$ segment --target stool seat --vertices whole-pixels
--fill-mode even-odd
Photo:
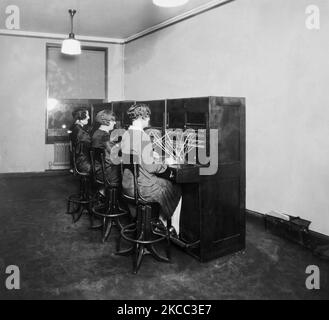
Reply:
[[[155,208],[160,209],[160,204],[157,202],[150,202],[145,200],[141,198],[138,198],[137,201],[138,204],[145,205],[149,205]],[[127,202],[131,204],[136,205],[136,201],[134,196],[131,196],[123,193],[123,197]]]
[[[95,179],[95,183],[96,183],[101,186],[113,188],[118,188],[120,187],[120,183],[113,183],[107,180],[106,181],[105,183],[103,180],[102,180],[96,177],[93,179]]]
[[[110,188],[119,188],[120,186],[120,184],[118,183],[109,183],[108,186]]]
[[[82,177],[90,177],[90,173],[86,172],[77,171],[77,173],[76,174]]]

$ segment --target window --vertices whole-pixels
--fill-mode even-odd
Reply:
[[[56,45],[47,45],[47,109],[46,132],[46,143],[51,143],[68,140],[68,129],[72,123],[72,111],[77,108],[81,107],[85,107],[89,109],[91,114],[92,104],[103,102],[107,97],[107,48],[96,48],[82,47],[82,54],[78,56],[68,56],[62,54],[60,46]]]

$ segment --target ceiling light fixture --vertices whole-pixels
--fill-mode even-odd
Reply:
[[[75,36],[73,32],[73,18],[76,13],[76,10],[69,9],[69,13],[71,18],[71,31],[69,35],[69,38],[64,40],[62,44],[61,52],[64,54],[73,55],[77,55],[81,54],[81,46],[79,41],[75,39]]]
[[[153,3],[158,6],[163,7],[176,7],[181,6],[187,3],[190,0],[153,0]]]

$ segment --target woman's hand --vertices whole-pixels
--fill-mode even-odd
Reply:
[[[159,161],[160,159],[160,155],[155,151],[153,151],[153,156],[156,161]]]

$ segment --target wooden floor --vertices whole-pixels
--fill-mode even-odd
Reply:
[[[15,178],[1,178],[0,184],[0,298],[5,299],[329,299],[329,263],[313,256],[309,251],[266,232],[262,225],[248,221],[247,226],[247,247],[245,252],[215,260],[205,264],[201,264],[177,248],[173,249],[172,264],[159,263],[150,257],[145,257],[138,275],[132,275],[132,264],[129,257],[119,257],[114,255],[116,233],[113,233],[107,243],[102,244],[100,232],[88,230],[88,220],[86,216],[76,224],[72,224],[70,216],[65,215],[65,197],[74,191],[77,181],[69,175],[55,176]],[[7,291],[4,286],[5,277],[4,267],[13,264],[19,266],[21,273],[21,291]],[[305,286],[305,270],[308,265],[318,265],[321,272],[321,290],[307,290]]]

